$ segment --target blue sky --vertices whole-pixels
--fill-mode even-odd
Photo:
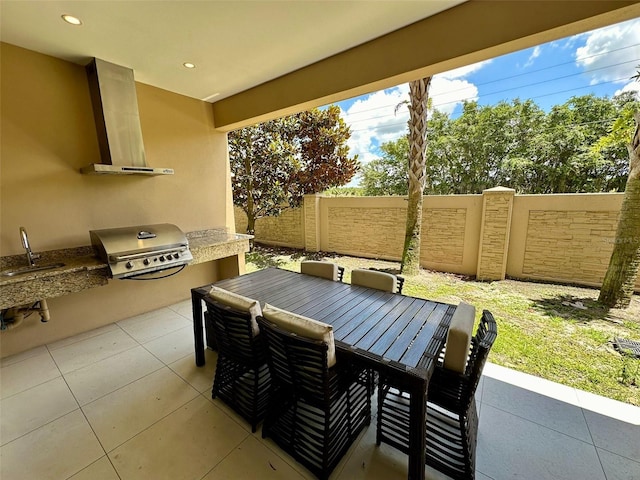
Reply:
[[[640,83],[630,80],[640,62],[640,18],[541,45],[433,76],[430,92],[434,107],[454,117],[460,113],[462,100],[476,100],[483,105],[492,105],[517,98],[534,100],[540,107],[548,111],[553,105],[562,104],[571,97],[593,93],[599,96],[612,96],[626,90],[640,91]],[[344,120],[351,128],[352,136],[349,142],[351,154],[358,154],[361,161],[366,162],[378,157],[380,144],[395,140],[406,133],[407,109],[403,107],[394,115],[395,106],[408,98],[408,84],[339,102]],[[349,185],[357,185],[358,181],[354,180]]]

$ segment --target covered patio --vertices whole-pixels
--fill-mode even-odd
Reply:
[[[108,24],[114,31],[91,32],[103,42],[100,50],[80,37],[69,33],[71,52],[53,41],[65,37],[55,29],[60,16],[56,4],[73,2],[30,2],[7,2],[3,5],[2,84],[2,256],[24,253],[15,233],[26,221],[33,223],[38,251],[87,246],[87,230],[109,226],[176,221],[186,232],[214,228],[234,229],[226,135],[234,129],[466,65],[543,42],[636,17],[640,12],[638,1],[568,2],[452,2],[429,16],[411,16],[382,33],[340,27],[359,34],[339,45],[318,49],[321,40],[300,29],[301,42],[286,41],[304,53],[274,70],[261,70],[234,57],[210,62],[209,73],[229,72],[233,81],[219,88],[209,84],[186,91],[174,86],[169,75],[154,77],[144,67],[152,45],[163,61],[178,42],[134,42],[142,55],[136,60],[123,54],[132,47],[108,2],[81,2],[87,29]],[[198,480],[260,478],[315,478],[305,469],[250,427],[210,392],[217,355],[208,349],[206,368],[197,368],[193,360],[193,328],[188,289],[244,271],[244,254],[188,267],[184,275],[161,284],[126,287],[114,280],[94,290],[56,297],[51,303],[52,321],[47,328],[36,323],[2,334],[0,478],[12,479],[130,480],[164,478]],[[640,409],[497,366],[487,365],[477,395],[480,417],[477,479],[635,479],[640,477]],[[149,164],[173,167],[180,173],[161,182],[125,178],[113,181],[80,176],[80,168],[99,157],[83,63],[91,55],[130,65],[141,76],[137,87]],[[333,479],[407,479],[407,457],[387,446],[375,446],[375,417],[332,474]],[[269,38],[247,41],[230,25],[226,34],[207,33],[202,48],[227,52],[227,45],[246,45],[269,65],[286,54],[276,50],[264,53]],[[130,20],[128,34],[139,40],[165,35],[160,19],[174,19],[168,13]],[[170,69],[182,76],[182,51],[173,53]],[[137,36],[140,25],[150,26],[149,36]],[[174,25],[172,32],[185,39],[184,30]],[[195,13],[195,18],[210,21],[215,17]],[[28,35],[27,24],[42,37]],[[427,478],[440,478],[437,472],[428,471]],[[415,49],[417,44],[439,47]]]
[[[185,301],[28,351],[2,360],[2,479],[62,478],[99,480],[166,478],[202,479],[207,480],[229,478],[294,479],[315,477],[258,432],[252,434],[249,425],[220,400],[211,400],[211,389],[216,353],[207,349],[205,368],[196,367],[193,358],[193,332],[190,301]],[[476,479],[634,479],[640,477],[640,408],[575,389],[488,363],[476,395],[480,417]],[[407,479],[407,457],[387,445],[375,446],[375,417],[332,474],[331,479]],[[428,468],[427,478],[447,478]]]

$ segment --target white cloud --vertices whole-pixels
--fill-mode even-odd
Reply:
[[[478,99],[478,88],[473,84],[465,80],[444,78],[438,75],[433,78],[430,90],[433,108],[450,115],[454,110],[456,106],[464,101],[473,101]]]
[[[603,82],[624,83],[628,82],[631,76],[635,74],[635,67],[640,57],[640,19],[636,19],[596,30],[584,36],[586,40],[584,46],[577,48],[575,55],[577,65],[585,69],[585,73],[589,75],[591,84]]]
[[[627,92],[636,92],[640,98],[640,82],[634,81],[627,83],[623,88],[622,88],[618,90],[614,93],[614,97],[622,93]]]
[[[360,98],[342,115],[345,121],[351,128],[352,135],[348,143],[351,155],[358,154],[361,161],[366,163],[377,157],[376,146],[386,142],[395,140],[406,132],[406,123],[408,119],[407,107],[399,106],[397,113],[393,113],[396,106],[408,99],[408,84],[404,84],[394,88],[376,92]]]
[[[407,122],[409,118],[408,108],[400,103],[409,100],[409,84],[403,84],[393,88],[377,92],[360,98],[342,113],[342,117],[351,128],[351,137],[348,143],[351,155],[358,154],[361,162],[365,163],[379,157],[378,146],[386,142],[394,141],[407,133]],[[456,106],[466,100],[476,100],[478,95],[478,88],[468,81],[460,78],[475,72],[491,61],[485,61],[446,72],[433,77],[430,88],[433,108],[448,114],[453,112]],[[399,104],[397,112],[393,112]]]
[[[524,66],[525,68],[530,66],[533,65],[535,59],[539,57],[542,51],[542,50],[541,46],[537,45],[533,50]]]

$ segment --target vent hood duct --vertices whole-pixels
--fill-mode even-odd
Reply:
[[[138,108],[133,70],[95,58],[86,67],[102,163],[91,164],[81,169],[82,174],[124,174],[165,175],[175,173],[171,168],[151,168],[146,165]]]

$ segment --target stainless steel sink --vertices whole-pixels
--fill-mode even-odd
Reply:
[[[34,272],[53,269],[62,267],[66,264],[62,263],[56,263],[52,264],[45,264],[32,266],[28,266],[16,268],[11,270],[7,270],[0,272],[0,276],[14,276],[32,273]]]

